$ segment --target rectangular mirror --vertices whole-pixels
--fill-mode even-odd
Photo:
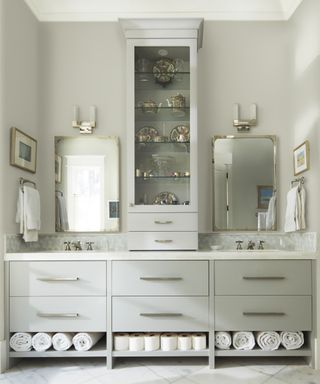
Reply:
[[[276,136],[214,136],[212,141],[213,157],[213,231],[230,230],[246,230],[250,231],[263,230],[276,230]]]
[[[86,136],[74,137],[62,137],[55,137],[55,226],[56,232],[119,232],[119,137],[91,137]]]

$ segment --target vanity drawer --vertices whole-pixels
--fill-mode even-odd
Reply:
[[[10,296],[106,296],[106,262],[71,261],[29,262],[19,262],[10,262]]]
[[[128,213],[128,231],[194,231],[198,230],[198,213]]]
[[[215,295],[307,295],[311,294],[312,287],[311,268],[311,261],[307,260],[231,260],[227,261],[215,261]]]
[[[150,298],[142,297],[112,297],[112,325],[113,331],[208,331],[209,327],[208,312],[208,297],[154,297]]]
[[[198,249],[198,232],[128,232],[128,249],[131,250],[194,250]]]
[[[144,296],[159,295],[167,295],[172,296],[185,295],[204,296],[208,295],[208,261],[170,261],[152,260],[150,261],[116,261],[112,262],[112,294],[129,296],[140,295]]]
[[[215,329],[228,331],[245,330],[257,331],[268,330],[275,330],[279,331],[284,330],[292,331],[301,330],[305,331],[312,330],[311,311],[311,296],[221,296],[215,298]]]
[[[89,331],[106,331],[106,297],[64,297],[10,297],[10,332],[25,331],[35,332],[42,331],[46,332],[51,331],[68,331],[72,332]]]

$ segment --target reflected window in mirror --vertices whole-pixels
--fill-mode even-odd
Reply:
[[[215,136],[212,141],[213,157],[213,226],[213,231],[226,230],[246,230],[250,231],[263,230],[276,230],[276,136]]]
[[[119,231],[119,141],[117,137],[55,137],[55,190],[56,214],[55,227],[57,232],[115,232]]]

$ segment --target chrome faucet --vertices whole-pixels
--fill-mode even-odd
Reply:
[[[94,242],[86,242],[87,247],[87,251],[92,251],[93,249],[92,244],[93,246]]]
[[[255,244],[253,241],[249,240],[247,247],[247,250],[254,250]]]
[[[65,241],[64,243],[65,247],[65,251],[71,251],[71,242],[69,241]]]
[[[258,250],[263,250],[264,248],[264,243],[266,242],[261,240],[259,241]]]
[[[243,241],[239,240],[236,241],[237,247],[236,245],[236,250],[242,250],[242,245]]]
[[[74,247],[75,251],[81,251],[82,249],[81,243],[79,240],[75,242],[72,242],[72,246]]]

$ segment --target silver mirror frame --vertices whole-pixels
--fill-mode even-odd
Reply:
[[[214,178],[215,170],[214,156],[215,150],[215,142],[219,139],[271,139],[273,146],[273,176],[274,184],[273,182],[274,189],[278,197],[277,176],[277,139],[275,135],[217,135],[212,136],[212,183],[211,181],[212,189],[212,226],[213,232],[259,232],[254,230],[238,229],[217,229],[215,225],[215,216],[214,212],[215,198]],[[275,224],[271,231],[264,231],[267,232],[273,232],[277,230],[277,219]],[[278,201],[276,201],[276,211],[278,217]]]

